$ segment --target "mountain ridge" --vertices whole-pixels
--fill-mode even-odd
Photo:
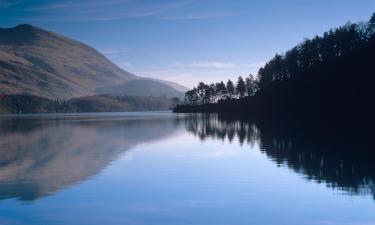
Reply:
[[[96,90],[102,88],[114,86],[136,80],[142,82],[143,80],[152,81],[152,86],[157,86],[162,83],[167,85],[165,89],[161,89],[156,93],[149,93],[149,89],[137,90],[137,94],[132,93],[126,90],[121,91],[121,95],[138,95],[140,93],[145,96],[160,96],[177,97],[182,95],[182,91],[178,90],[166,81],[159,81],[137,76],[120,68],[95,49],[85,44],[67,37],[43,29],[29,24],[22,24],[11,28],[0,28],[0,94],[29,94],[52,99],[68,99],[93,95],[97,94]],[[166,93],[172,93],[177,96],[171,96]]]

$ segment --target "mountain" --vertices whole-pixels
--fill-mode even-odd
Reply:
[[[147,91],[147,96],[159,96],[162,89],[163,93],[166,97],[178,97],[182,96],[182,92],[174,88],[171,88],[171,85],[163,82],[157,81],[150,79],[136,79],[124,83],[119,85],[104,87],[96,89],[97,94],[108,94],[117,95],[124,96],[122,95],[133,96],[139,96],[144,95],[146,89]]]
[[[33,95],[18,94],[10,95],[0,94],[0,114],[21,114],[40,113],[76,113],[99,112],[149,111],[163,111],[170,110],[173,105],[173,101],[169,98],[165,97],[145,96],[128,96],[100,95],[80,97],[67,100],[62,100],[50,99]]]
[[[112,87],[120,86],[126,89],[117,92],[128,95],[157,96],[164,96],[173,97],[182,95],[182,89],[178,85],[163,81],[139,77],[123,70],[117,66],[93,48],[77,41],[62,36],[30,25],[20,25],[13,28],[0,28],[0,94],[26,94],[55,99],[68,99],[99,94],[96,90],[100,90],[100,94],[113,94]]]
[[[150,80],[157,81],[155,82],[160,82],[172,87],[178,91],[184,93],[188,91],[189,90],[188,88],[177,83],[163,80],[156,79],[152,79],[148,78]]]

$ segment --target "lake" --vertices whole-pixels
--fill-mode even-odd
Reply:
[[[101,225],[123,224],[168,225],[239,225],[244,224],[261,225],[316,225],[366,225],[375,224],[375,167],[372,143],[357,130],[348,128],[341,133],[327,129],[304,129],[223,117],[216,115],[178,115],[167,112],[152,112],[148,113],[126,113],[6,116],[0,117],[0,225],[34,224]]]

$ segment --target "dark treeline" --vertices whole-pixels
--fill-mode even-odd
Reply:
[[[375,13],[368,22],[350,23],[338,28],[326,32],[321,36],[317,36],[311,39],[307,39],[284,54],[278,54],[259,70],[255,79],[252,75],[244,80],[241,76],[235,84],[231,81],[208,85],[201,83],[195,88],[187,92],[185,96],[185,103],[176,107],[174,112],[208,112],[245,113],[256,116],[265,116],[283,118],[294,118],[298,117],[307,118],[336,117],[340,115],[344,117],[350,116],[357,117],[371,116],[373,112],[371,111],[375,93],[373,86],[375,79]]]
[[[261,121],[251,121],[240,117],[236,117],[219,114],[193,114],[185,117],[185,125],[187,130],[198,136],[201,140],[212,139],[217,139],[232,142],[238,142],[244,145],[259,145],[259,150],[263,152],[273,161],[280,166],[286,166],[296,172],[304,175],[304,178],[321,183],[325,183],[329,187],[342,190],[347,191],[351,194],[362,194],[375,196],[375,164],[373,163],[374,153],[374,144],[372,134],[369,127],[363,126],[351,126],[351,124],[341,123],[339,130],[334,129],[329,124],[279,123]],[[251,147],[247,150],[253,150]]]
[[[210,103],[216,103],[221,100],[230,99],[243,98],[246,96],[252,96],[256,93],[257,89],[257,84],[254,77],[251,73],[245,80],[240,76],[238,77],[237,84],[229,80],[225,83],[222,81],[217,83],[207,84],[200,82],[198,86],[186,92],[185,95],[184,103],[190,105],[200,105]]]

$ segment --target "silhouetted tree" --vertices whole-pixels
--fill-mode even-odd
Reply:
[[[236,90],[232,81],[230,80],[228,80],[227,83],[226,87],[227,93],[228,96],[226,97],[233,98],[235,96],[236,92]]]
[[[240,98],[243,98],[245,96],[246,90],[246,86],[244,81],[242,77],[240,76],[239,75],[237,83],[237,87],[236,89],[238,94]]]
[[[216,91],[218,98],[219,99],[223,99],[225,97],[226,93],[226,88],[225,84],[221,81],[222,82],[216,83],[215,87],[216,85]]]
[[[375,13],[374,13],[369,21],[367,25],[366,32],[366,36],[368,41],[373,41],[375,38]]]
[[[213,83],[212,82],[209,86],[210,100],[211,103],[213,103],[217,102],[218,94],[217,95],[216,85]]]
[[[254,76],[252,74],[248,74],[250,75],[246,78],[246,90],[247,96],[253,96],[255,94],[256,90],[256,84]]]
[[[185,104],[191,105],[195,105],[199,104],[199,99],[198,92],[197,88],[194,88],[190,90],[185,93]]]
[[[180,99],[177,97],[175,97],[171,99],[172,103],[172,106],[173,108],[180,104]]]
[[[200,82],[197,87],[198,97],[199,95],[200,104],[206,103],[207,101],[208,89],[208,85],[204,84],[206,83]]]

